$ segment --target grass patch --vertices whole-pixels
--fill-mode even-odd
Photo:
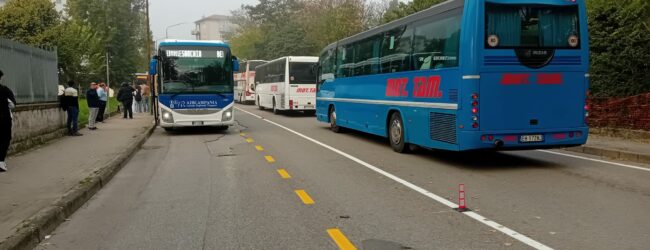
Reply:
[[[87,100],[84,98],[79,98],[79,117],[78,122],[79,120],[79,125],[85,125],[88,123],[89,109],[87,104]],[[113,98],[109,98],[109,107],[110,113],[116,112],[118,109],[119,103],[115,97],[111,97]]]

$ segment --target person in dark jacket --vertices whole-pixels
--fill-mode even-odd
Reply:
[[[12,137],[12,120],[11,109],[15,107],[16,101],[14,94],[11,89],[1,84],[1,81],[4,75],[4,73],[0,70],[0,172],[4,172],[7,171],[6,158]]]
[[[97,128],[95,125],[101,104],[100,103],[100,98],[97,91],[98,85],[99,84],[92,82],[94,83],[91,83],[90,87],[86,92],[86,97],[89,110],[88,123],[88,129],[92,130],[96,130]]]
[[[61,98],[61,108],[67,112],[67,127],[69,136],[83,136],[78,131],[78,120],[79,110],[78,91],[74,88],[75,84],[73,81],[69,81],[62,97]]]
[[[118,92],[117,98],[122,104],[124,111],[124,119],[128,118],[133,119],[133,106],[132,108],[134,96],[133,93],[136,90],[127,83],[123,83],[120,88]]]

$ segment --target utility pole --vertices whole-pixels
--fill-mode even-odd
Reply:
[[[154,115],[155,122],[158,123],[158,105],[156,83],[155,75],[152,75],[148,73],[149,85],[151,93],[150,108],[150,114]],[[152,46],[150,22],[150,15],[149,0],[145,0],[146,28],[147,38],[145,39],[147,43],[146,45],[147,53],[147,61],[152,60]]]

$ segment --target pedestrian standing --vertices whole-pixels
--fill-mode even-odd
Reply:
[[[135,90],[127,83],[123,83],[121,87],[118,92],[117,98],[122,104],[124,111],[124,119],[128,118],[133,119],[133,106],[132,108],[134,98],[133,94]]]
[[[104,121],[105,112],[108,100],[108,94],[106,90],[106,84],[104,83],[100,83],[98,88],[97,89],[97,93],[99,97],[99,109],[96,121],[99,123],[103,123]]]
[[[146,113],[150,112],[151,98],[151,92],[150,88],[147,84],[143,84],[141,85],[142,95],[142,109],[144,113]]]
[[[1,84],[4,73],[0,70],[0,172],[6,172],[7,170],[6,158],[12,137],[12,118],[11,109],[15,108],[16,100],[14,94],[11,89]]]
[[[140,85],[136,85],[134,94],[135,108],[135,112],[137,113],[141,113],[143,112],[142,107],[143,98],[141,86]]]
[[[94,83],[91,83],[90,87],[86,92],[86,97],[89,110],[88,123],[88,129],[92,130],[96,130],[97,129],[96,125],[96,121],[100,106],[100,100],[97,89],[98,88],[98,84],[93,82]]]
[[[75,84],[73,81],[69,81],[66,88],[64,89],[64,93],[61,99],[61,106],[63,110],[67,112],[67,127],[69,136],[83,136],[78,131],[79,102],[78,99],[78,90],[74,88]]]

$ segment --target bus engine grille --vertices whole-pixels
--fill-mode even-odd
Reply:
[[[456,115],[452,114],[430,112],[430,136],[431,140],[443,142],[453,144],[457,144],[457,140],[456,125],[455,126],[456,119]]]

